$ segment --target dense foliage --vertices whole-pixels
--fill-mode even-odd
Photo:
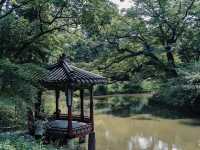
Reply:
[[[199,86],[200,80],[200,73],[199,75],[200,69],[200,65],[199,61],[194,63],[188,64],[180,67],[178,70],[179,76],[178,78],[174,78],[169,80],[164,83],[163,84],[157,94],[155,94],[151,101],[154,104],[163,105],[167,105],[170,107],[174,106],[173,107],[181,110],[181,109],[187,112],[194,113],[200,113],[199,109],[200,105],[200,100],[199,102],[200,94]]]
[[[200,1],[196,0],[187,1],[155,0],[139,0],[134,2],[133,7],[124,11],[120,14],[113,16],[110,23],[102,28],[99,33],[92,36],[90,39],[92,41],[90,46],[87,42],[89,49],[95,49],[99,53],[98,58],[94,61],[94,65],[103,70],[105,75],[111,79],[111,81],[126,81],[130,82],[130,87],[136,89],[137,85],[141,86],[141,81],[145,80],[155,81],[154,86],[161,87],[158,92],[160,98],[153,97],[153,99],[158,99],[153,102],[172,106],[186,109],[196,111],[199,109],[199,82],[190,82],[198,79],[199,71],[198,63],[199,59],[199,50],[200,46],[198,42],[200,38],[199,17],[199,7]],[[125,92],[126,91],[124,85],[119,83]],[[106,89],[100,90],[106,93]],[[113,91],[116,87],[112,87]],[[158,82],[160,85],[156,86]],[[121,91],[115,90],[119,93]],[[93,43],[96,43],[95,47]],[[131,90],[132,93],[135,90]],[[109,90],[109,85],[107,89]]]
[[[30,108],[36,100],[37,92],[39,87],[33,75],[44,72],[43,66],[47,63],[51,63],[56,61],[58,56],[65,52],[69,58],[79,66],[98,73],[108,77],[110,84],[106,87],[97,87],[96,94],[132,93],[141,92],[150,92],[159,89],[159,97],[153,97],[156,103],[160,102],[177,107],[191,108],[193,110],[198,110],[200,104],[199,99],[199,65],[200,47],[199,43],[200,37],[200,0],[134,0],[134,5],[127,10],[119,11],[116,5],[108,0],[21,0],[0,0],[0,106],[0,121],[7,124],[12,124],[18,120],[24,122],[21,118],[12,117],[14,114],[23,118],[24,112],[29,105]],[[3,118],[2,115],[6,112],[9,117]],[[115,103],[121,103],[121,100],[114,100]]]
[[[26,115],[26,113],[24,113],[30,105],[30,108],[37,99],[37,94],[38,88],[40,88],[35,79],[36,79],[46,70],[34,64],[27,63],[19,65],[11,62],[7,59],[0,59],[0,104],[1,102],[0,109],[1,118],[0,120],[0,124],[5,124],[5,126],[15,123],[15,125],[22,124],[24,124],[24,120]]]
[[[4,134],[6,135],[1,135],[0,138],[0,149],[5,150],[14,150],[18,149],[25,150],[29,149],[30,150],[46,150],[50,148],[45,147],[45,146],[38,142],[39,143],[32,141],[34,140],[28,139],[25,137],[17,135],[8,135]]]
[[[25,115],[28,107],[32,108],[37,99],[37,92],[40,87],[37,82],[38,76],[46,70],[43,68],[44,64],[56,61],[58,56],[67,51],[68,55],[73,58],[73,52],[68,45],[72,45],[76,38],[86,33],[84,29],[94,28],[92,25],[95,19],[102,21],[102,25],[107,23],[103,17],[107,15],[102,6],[106,6],[111,3],[104,1],[93,1],[85,0],[87,1],[67,0],[49,0],[45,1],[41,0],[0,0],[0,100],[1,104],[0,109],[0,124],[4,126],[24,124],[26,119]],[[7,116],[1,115],[6,113]]]

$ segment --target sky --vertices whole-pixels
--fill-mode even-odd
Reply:
[[[133,0],[125,0],[122,2],[119,0],[110,0],[114,3],[117,4],[120,10],[122,9],[126,9],[131,7],[131,5],[133,2]]]

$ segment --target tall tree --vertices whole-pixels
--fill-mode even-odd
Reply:
[[[47,61],[49,56],[55,47],[53,43],[59,41],[59,37],[60,33],[65,33],[67,36],[74,33],[81,28],[87,29],[88,25],[93,23],[92,21],[96,18],[97,12],[103,3],[108,5],[108,2],[104,1],[99,2],[95,0],[92,1],[88,0],[81,1],[75,0],[35,0],[17,0],[13,1],[5,0],[1,0],[0,3],[0,50],[1,56],[9,58],[13,61],[20,63],[30,62],[33,61],[38,62]],[[101,18],[102,21],[106,18]]]
[[[131,8],[119,15],[114,17],[111,24],[102,29],[98,40],[101,41],[102,48],[107,49],[103,60],[105,63],[105,58],[107,58],[106,68],[113,66],[115,64],[122,62],[129,62],[131,69],[133,67],[136,71],[145,67],[143,66],[153,66],[152,69],[159,70],[165,73],[167,77],[173,77],[177,76],[176,67],[176,61],[175,57],[177,54],[177,50],[179,51],[181,41],[183,40],[185,35],[192,31],[198,28],[195,24],[200,21],[196,18],[198,18],[199,2],[198,0],[190,0],[192,1],[182,0],[135,0],[132,8]],[[130,64],[131,61],[134,65]],[[144,59],[141,61],[142,57]]]

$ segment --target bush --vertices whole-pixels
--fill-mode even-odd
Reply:
[[[49,149],[40,142],[36,142],[30,139],[27,139],[27,137],[15,135],[13,134],[8,135],[4,134],[3,133],[0,137],[0,149],[3,150],[45,150]]]
[[[109,103],[111,107],[111,110],[114,111],[119,111],[121,112],[125,110],[130,113],[132,112],[134,112],[132,113],[141,111],[144,106],[148,104],[148,102],[147,97],[133,97],[123,96],[120,96],[116,97],[111,97],[113,98],[109,99]]]
[[[45,69],[33,64],[17,64],[13,63],[7,59],[0,58],[0,112],[0,121],[2,126],[9,124],[11,126],[24,126],[26,122],[25,120],[26,116],[27,107],[32,107],[34,102],[37,100],[37,96],[38,88],[40,88],[38,82],[37,84],[37,80],[41,74],[45,72]]]
[[[158,88],[158,86],[154,86],[158,84],[154,82],[152,84],[152,81],[148,81],[144,80],[142,83],[132,82],[134,81],[124,82],[118,82],[102,86],[101,84],[101,86],[97,86],[97,88],[96,88],[94,93],[95,95],[99,95],[116,94],[131,94],[138,93],[151,92]]]
[[[0,128],[3,127],[7,127],[11,125],[15,125],[15,116],[16,118],[15,110],[13,109],[11,109],[7,107],[1,107],[0,110]]]
[[[200,92],[199,88],[200,78],[200,65],[199,61],[194,63],[183,66],[181,66],[178,70],[179,75],[177,78],[171,79],[164,83],[163,84],[159,90],[158,93],[153,96],[149,101],[153,104],[162,104],[175,107],[175,108],[179,108],[183,110],[192,111],[196,113],[200,113]]]
[[[122,87],[123,89],[122,93],[142,93],[143,91],[143,87],[142,89],[141,85],[132,83],[131,82],[127,82],[129,83],[125,83]]]
[[[6,127],[13,129],[17,127],[21,127],[21,128],[25,126],[26,124],[26,109],[28,106],[28,104],[23,102],[23,99],[22,99],[18,97],[14,97],[0,96],[0,128],[4,129]]]
[[[151,79],[145,79],[147,80],[143,80],[141,83],[141,88],[142,88],[144,92],[152,92],[157,90],[158,88],[159,90],[160,84],[158,81],[155,81]]]
[[[95,95],[107,95],[108,94],[108,90],[107,86],[104,86],[101,85],[97,86],[97,87],[94,92]]]

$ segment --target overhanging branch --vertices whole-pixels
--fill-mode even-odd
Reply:
[[[12,8],[8,11],[6,12],[2,15],[0,15],[0,19],[2,19],[9,15],[10,14],[15,10],[20,8],[26,5],[33,0],[29,0],[21,2],[21,4],[20,5],[16,5],[12,6]],[[2,1],[3,3],[3,0]]]

